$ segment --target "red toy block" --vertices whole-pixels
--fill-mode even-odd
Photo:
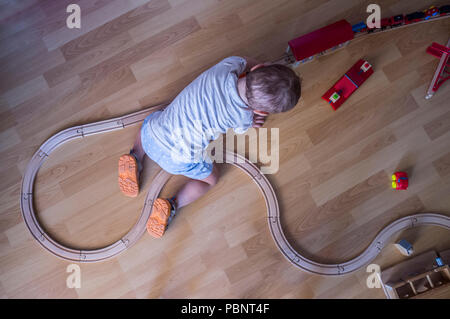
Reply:
[[[392,188],[398,190],[406,190],[408,187],[408,176],[406,172],[395,172],[392,176]]]
[[[350,96],[354,91],[366,81],[368,77],[373,74],[373,70],[371,66],[366,60],[359,59],[331,88],[321,97],[331,105],[334,110],[337,110]]]
[[[292,40],[288,42],[291,50],[296,60],[299,61],[331,48],[354,38],[354,35],[351,24],[345,20],[341,20],[337,22],[312,32]]]

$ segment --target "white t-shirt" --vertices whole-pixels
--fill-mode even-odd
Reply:
[[[246,65],[246,60],[240,57],[233,56],[225,59],[204,72],[186,87],[164,110],[154,113],[148,123],[148,133],[163,151],[172,152],[177,149],[178,159],[184,162],[189,162],[208,147],[209,143],[231,128],[238,134],[245,133],[253,124],[253,113],[238,94],[237,83],[239,75],[244,72]]]

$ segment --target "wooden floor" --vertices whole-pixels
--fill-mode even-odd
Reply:
[[[288,40],[343,18],[354,24],[366,18],[367,0],[304,0],[95,0],[0,0],[0,298],[136,298],[223,298],[384,298],[381,289],[367,289],[365,269],[340,277],[324,277],[307,274],[293,267],[278,251],[268,231],[264,202],[255,185],[238,169],[223,164],[220,183],[203,198],[181,211],[162,240],[153,240],[147,234],[134,246],[116,258],[101,263],[81,265],[81,289],[66,288],[66,268],[70,263],[58,259],[41,248],[30,235],[21,217],[19,199],[22,174],[32,155],[47,138],[64,128],[124,114],[171,99],[201,72],[228,55],[247,55],[266,60],[277,58],[285,50]],[[279,197],[285,231],[293,246],[305,254],[322,262],[344,261],[360,253],[383,227],[399,217],[418,212],[437,212],[450,215],[450,84],[445,84],[430,102],[423,98],[438,62],[424,51],[434,41],[445,44],[450,34],[450,18],[367,37],[354,41],[346,48],[295,69],[303,79],[302,100],[292,112],[268,117],[267,126],[280,128],[280,170],[269,177]],[[127,232],[137,220],[144,202],[145,192],[158,168],[148,159],[144,176],[144,191],[135,200],[122,196],[117,185],[117,160],[121,154],[128,151],[139,128],[132,128],[70,142],[54,152],[40,170],[36,182],[35,207],[46,230],[63,243],[79,248],[94,248],[111,243]],[[364,57],[374,65],[375,74],[335,113],[320,97],[356,60]],[[413,243],[417,253],[450,248],[449,231],[433,227],[420,227],[395,236],[392,241],[403,237]],[[406,13],[433,5],[443,5],[446,1],[410,0],[380,0],[383,16]],[[65,27],[66,5],[79,2],[82,12],[82,29],[72,31]],[[390,190],[390,174],[396,170],[407,170],[410,175],[410,189],[401,192]],[[389,244],[374,261],[383,268],[405,259]],[[169,196],[183,181],[182,177],[173,177],[162,192]]]

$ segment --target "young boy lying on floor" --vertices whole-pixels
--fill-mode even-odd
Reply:
[[[203,195],[215,185],[219,178],[219,172],[216,165],[202,155],[211,141],[232,127],[237,134],[241,134],[251,127],[262,127],[268,114],[288,111],[297,104],[301,92],[300,79],[291,68],[277,64],[262,64],[251,59],[234,56],[225,59],[201,74],[180,93],[164,110],[152,113],[145,119],[129,154],[122,155],[119,160],[119,187],[126,196],[137,197],[139,190],[139,178],[143,168],[144,156],[147,155],[163,169],[171,174],[187,176],[191,179],[170,199],[159,198],[154,202],[151,215],[147,223],[147,230],[153,237],[160,238],[178,209],[191,203]]]

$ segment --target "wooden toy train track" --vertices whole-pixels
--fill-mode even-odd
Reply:
[[[125,236],[107,247],[91,250],[72,249],[59,243],[49,236],[39,224],[33,206],[33,193],[34,181],[39,169],[54,149],[67,142],[74,139],[113,131],[141,123],[147,115],[162,108],[166,105],[158,105],[120,117],[65,129],[49,138],[34,154],[26,169],[22,182],[20,203],[24,220],[33,237],[46,249],[51,253],[63,259],[75,262],[98,262],[116,256],[137,242],[145,232],[147,219],[150,215],[153,201],[157,198],[162,188],[171,176],[162,169],[153,180],[149,188],[141,215],[136,223]],[[281,224],[279,207],[276,195],[268,180],[255,165],[240,155],[230,152],[226,152],[226,162],[238,167],[252,178],[262,193],[266,204],[269,229],[278,248],[285,257],[294,265],[302,270],[315,274],[326,275],[342,275],[356,270],[366,265],[375,258],[393,234],[405,229],[421,225],[433,225],[450,229],[450,217],[444,215],[427,213],[412,215],[396,220],[381,230],[369,246],[358,256],[344,263],[336,264],[322,264],[309,259],[292,248],[285,236]]]

